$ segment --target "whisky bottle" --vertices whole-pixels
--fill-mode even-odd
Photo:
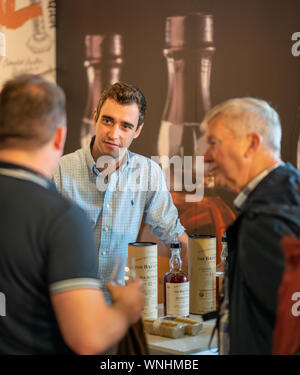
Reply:
[[[173,316],[182,316],[184,317],[189,315],[189,282],[188,275],[181,269],[182,265],[182,261],[180,255],[181,245],[176,238],[170,245],[171,256],[169,264],[170,264],[170,270],[164,276],[163,284],[164,290],[164,315]]]

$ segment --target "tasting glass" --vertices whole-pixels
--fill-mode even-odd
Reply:
[[[132,258],[129,258],[125,256],[117,256],[115,260],[114,266],[112,272],[110,276],[110,282],[112,282],[117,285],[126,285],[132,281],[136,278],[135,267],[135,258],[131,257]]]

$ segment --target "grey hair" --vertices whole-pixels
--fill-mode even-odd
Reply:
[[[269,150],[273,152],[276,156],[280,156],[281,144],[281,136],[282,132],[280,119],[278,114],[266,101],[259,99],[248,97],[243,98],[237,98],[231,99],[219,104],[207,112],[202,122],[201,126],[205,129],[214,118],[219,115],[223,115],[229,119],[226,123],[227,128],[231,130],[234,135],[239,138],[251,133],[256,132],[261,135],[263,145]]]

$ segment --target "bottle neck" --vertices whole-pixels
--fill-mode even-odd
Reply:
[[[93,126],[93,110],[97,106],[99,99],[99,94],[103,91],[105,87],[121,80],[122,66],[122,59],[121,58],[117,59],[111,60],[105,64],[101,64],[100,60],[96,62],[91,60],[86,60],[85,65],[87,77],[88,89],[88,94],[85,111],[85,121]]]
[[[171,49],[163,51],[167,61],[168,77],[168,91],[163,116],[163,121],[167,121],[173,124],[200,124],[205,114],[211,107],[210,94],[210,83],[213,48],[207,49],[182,50],[174,52]],[[190,99],[195,97],[195,101]]]
[[[170,272],[176,272],[181,271],[182,263],[182,261],[180,255],[180,250],[178,249],[171,249],[171,256],[169,264],[170,264]]]

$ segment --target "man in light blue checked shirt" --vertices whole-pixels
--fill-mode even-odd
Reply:
[[[178,213],[167,187],[160,167],[153,160],[131,152],[128,149],[133,140],[139,136],[143,127],[146,108],[146,101],[141,91],[132,85],[121,83],[115,83],[104,91],[94,112],[94,124],[96,128],[96,134],[88,145],[72,153],[62,157],[54,178],[57,189],[65,196],[70,198],[81,206],[88,214],[95,232],[99,258],[99,275],[105,293],[105,285],[109,279],[116,257],[127,255],[128,243],[136,241],[142,221],[150,227],[151,232],[157,236],[164,244],[168,244],[176,236],[183,244],[187,244],[187,237],[178,217]]]

